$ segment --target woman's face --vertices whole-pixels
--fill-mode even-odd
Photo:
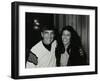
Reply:
[[[68,30],[64,30],[62,33],[62,41],[64,45],[64,46],[69,44],[70,42],[71,34]]]

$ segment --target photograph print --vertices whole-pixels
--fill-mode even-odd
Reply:
[[[89,65],[89,15],[79,15],[61,14],[53,14],[35,13],[28,13],[26,12],[26,48],[26,68],[33,68],[50,67],[60,67],[74,66]]]
[[[93,74],[97,74],[97,7],[91,6],[79,6],[71,5],[51,4],[22,2],[13,2],[12,5],[12,52],[11,59],[12,57],[11,64],[11,77],[15,79],[36,78],[46,77],[65,76],[78,75]]]

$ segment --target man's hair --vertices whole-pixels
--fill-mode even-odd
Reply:
[[[54,26],[44,25],[43,24],[40,28],[41,32],[44,32],[46,30],[51,30],[55,31]]]

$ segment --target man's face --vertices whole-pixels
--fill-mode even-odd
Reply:
[[[47,45],[51,44],[54,39],[54,31],[52,30],[43,30],[45,31],[41,32],[41,35],[43,39],[43,43]]]

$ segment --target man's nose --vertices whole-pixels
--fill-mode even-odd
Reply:
[[[49,38],[52,38],[52,35],[50,33]]]

